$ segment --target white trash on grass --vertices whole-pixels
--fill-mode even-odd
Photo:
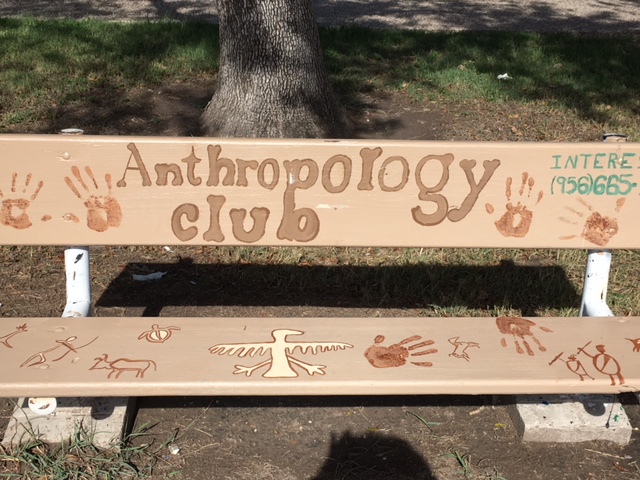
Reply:
[[[133,274],[133,280],[138,281],[145,281],[156,280],[161,279],[165,274],[166,276],[167,272],[156,272],[149,274],[145,275],[141,275]]]

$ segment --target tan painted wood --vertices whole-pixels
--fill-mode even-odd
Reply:
[[[635,217],[639,207],[640,143],[499,143],[289,140],[230,140],[199,138],[70,137],[0,135],[0,244],[123,245],[130,244],[279,245],[616,248],[640,248],[640,225]]]
[[[3,396],[27,395],[32,396],[260,395],[425,394],[592,393],[610,393],[640,390],[640,317],[575,318],[283,318],[160,318],[43,318],[1,319],[0,324],[0,391]]]

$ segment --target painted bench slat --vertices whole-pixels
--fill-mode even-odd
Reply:
[[[0,396],[32,396],[273,395],[592,393],[613,393],[640,390],[640,317],[564,318],[262,318],[4,318],[0,320]]]
[[[292,245],[398,247],[596,248],[640,248],[640,227],[635,216],[640,206],[640,143],[433,142],[366,140],[290,140],[26,135],[1,135],[0,140],[0,244],[7,245]]]

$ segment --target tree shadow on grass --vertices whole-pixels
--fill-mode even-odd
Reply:
[[[580,9],[571,9],[560,3],[549,1],[530,2],[526,4],[512,0],[481,2],[474,0],[404,2],[395,0],[313,0],[318,22],[323,25],[356,25],[369,28],[438,29],[442,30],[543,31],[549,32],[582,31],[611,32],[640,31],[637,0],[625,0],[614,2],[584,2]],[[210,0],[157,0],[130,2],[124,7],[117,8],[106,2],[90,2],[86,0],[31,0],[27,2],[20,0],[7,0],[0,7],[0,16],[35,15],[41,18],[93,18],[109,20],[135,19],[139,20],[160,19],[218,22],[215,3]]]
[[[438,98],[445,93],[456,101],[475,100],[500,102],[504,100],[550,102],[577,112],[585,121],[614,122],[621,112],[625,118],[634,118],[640,114],[640,45],[629,36],[484,32],[452,32],[388,31],[341,27],[320,29],[326,65],[334,86],[347,105],[361,105],[361,93],[406,89],[411,98]],[[45,120],[37,133],[56,131],[58,119],[72,106],[84,114],[89,124],[94,110],[109,128],[93,133],[132,134],[144,129],[125,126],[118,119],[135,108],[144,113],[148,102],[128,99],[127,92],[133,88],[156,90],[165,81],[189,83],[204,78],[210,88],[193,102],[196,109],[202,110],[213,91],[219,55],[218,26],[213,24],[190,22],[162,22],[114,23],[59,21],[26,21],[0,18],[0,28],[7,34],[0,60],[4,72],[9,72],[2,103],[14,119],[0,118],[0,125],[28,125],[24,119],[35,116]],[[19,112],[23,90],[32,91],[39,103],[27,102]],[[507,82],[498,82],[495,75],[507,72],[513,79]],[[164,135],[165,131],[152,125],[147,128],[149,134]],[[112,116],[102,111],[110,104],[115,106]],[[196,134],[200,132],[176,128],[180,134]]]

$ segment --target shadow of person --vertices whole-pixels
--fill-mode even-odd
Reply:
[[[435,480],[430,467],[423,457],[410,445],[405,441],[395,437],[376,433],[369,433],[362,435],[355,435],[348,431],[339,437],[332,435],[330,452],[320,470],[313,480],[355,479],[380,480]]]

